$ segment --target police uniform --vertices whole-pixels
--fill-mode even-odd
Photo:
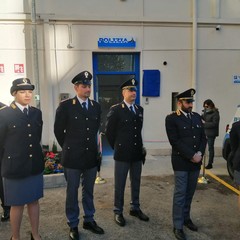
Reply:
[[[0,175],[0,197],[1,201],[2,205],[1,203],[3,209],[3,213],[1,217],[1,221],[7,221],[9,219],[10,215],[10,207],[5,205],[4,196],[3,185],[2,178]],[[0,102],[0,111],[6,107],[6,105]],[[0,174],[1,172],[1,152],[0,154]]]
[[[195,153],[204,154],[206,145],[206,139],[203,126],[200,115],[195,112],[191,112],[189,118],[187,114],[179,109],[166,117],[166,130],[169,141],[172,147],[172,153],[171,157],[173,170],[174,170],[175,182],[175,186],[173,204],[173,224],[175,229],[182,230],[184,224],[186,224],[191,221],[190,216],[190,208],[193,196],[195,191],[200,169],[202,163],[193,163],[191,160]],[[179,100],[192,102],[195,91],[194,89],[190,89],[178,95],[177,98]]]
[[[82,106],[79,99],[76,95],[74,98],[63,101],[57,109],[55,118],[54,131],[56,138],[62,149],[62,164],[64,167],[64,172],[67,183],[66,210],[66,215],[68,220],[68,224],[71,229],[77,228],[79,221],[78,190],[80,182],[80,176],[82,179],[82,202],[85,215],[84,218],[84,223],[89,222],[94,222],[94,215],[95,211],[93,199],[93,191],[96,175],[98,162],[97,159],[98,152],[97,141],[97,134],[99,129],[100,123],[101,109],[99,103],[93,100],[87,99],[87,110]],[[90,72],[85,71],[80,73],[72,79],[72,84],[78,84],[91,85],[92,76]],[[78,235],[73,239],[78,239]]]
[[[5,205],[22,205],[36,201],[43,196],[43,176],[44,162],[42,150],[40,143],[41,139],[43,122],[42,121],[42,114],[40,110],[32,106],[28,106],[28,115],[24,114],[22,110],[20,110],[18,103],[14,102],[8,107],[3,107],[0,111],[0,138],[1,160],[2,163],[1,168],[1,173],[3,178],[5,201]],[[29,79],[21,78],[13,81],[11,89],[11,94],[19,90],[33,90],[34,88]]]
[[[130,170],[131,190],[131,210],[138,211],[140,210],[139,196],[142,166],[142,162],[143,158],[142,151],[143,146],[142,137],[141,133],[143,124],[143,108],[137,104],[133,104],[134,112],[130,112],[129,104],[124,101],[111,107],[109,112],[107,116],[106,129],[106,136],[111,146],[114,150],[115,170],[114,174],[115,182],[114,209],[115,214],[121,215],[123,211],[124,199],[124,193],[127,175]],[[130,79],[121,85],[121,89],[127,89],[136,88],[137,82],[135,79]],[[149,219],[146,217],[145,221]],[[135,91],[137,89],[132,89]]]

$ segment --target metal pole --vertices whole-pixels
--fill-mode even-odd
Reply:
[[[40,96],[39,77],[39,68],[38,55],[37,36],[37,32],[36,13],[36,5],[35,0],[32,0],[31,3],[31,13],[32,31],[32,36],[33,54],[33,74],[35,85],[35,99],[36,107],[40,109]]]
[[[206,157],[206,153],[203,158],[203,163],[202,167],[203,165],[203,170],[202,177],[199,177],[198,179],[198,183],[204,184],[208,184],[209,182],[209,181],[205,176],[205,167]]]

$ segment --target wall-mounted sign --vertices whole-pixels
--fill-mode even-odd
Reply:
[[[0,73],[4,73],[5,72],[4,68],[4,64],[0,64]]]
[[[98,39],[98,47],[101,48],[135,48],[136,46],[136,42],[133,37],[102,37]]]
[[[233,76],[232,80],[235,85],[236,83],[239,84],[240,82],[240,75],[233,75]]]
[[[14,72],[17,73],[24,73],[24,64],[14,64]]]

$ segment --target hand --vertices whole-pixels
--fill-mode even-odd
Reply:
[[[195,153],[192,159],[190,160],[194,163],[198,163],[202,160],[202,156],[198,153]]]

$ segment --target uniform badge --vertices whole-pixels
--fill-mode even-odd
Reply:
[[[28,82],[26,78],[22,78],[24,79],[22,80],[24,84],[28,84]]]
[[[88,79],[88,74],[89,76],[88,72],[84,72],[85,78]]]
[[[73,98],[72,104],[75,105],[76,104],[76,100],[74,99]]]
[[[135,79],[132,79],[131,81],[133,86],[135,86]]]
[[[14,109],[16,109],[15,103],[14,105],[13,102],[10,106]]]

